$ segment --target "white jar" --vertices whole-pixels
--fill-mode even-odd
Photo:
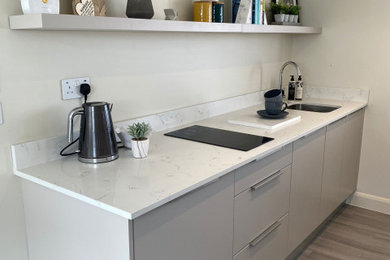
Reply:
[[[145,158],[148,156],[149,146],[149,139],[138,141],[133,139],[131,140],[132,146],[131,144],[132,148],[133,156],[138,159]]]
[[[22,8],[24,14],[37,14],[44,13],[55,14],[59,14],[60,12],[60,0],[21,0],[21,4]]]

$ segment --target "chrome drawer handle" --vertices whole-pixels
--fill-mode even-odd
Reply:
[[[262,233],[249,244],[251,248],[255,246],[267,237],[277,229],[281,224],[282,223],[278,220],[273,224],[266,230]]]
[[[253,186],[251,188],[252,191],[255,191],[261,188],[274,180],[284,173],[280,170],[271,175],[265,179],[261,181]]]

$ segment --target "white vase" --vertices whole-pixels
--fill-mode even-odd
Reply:
[[[275,22],[281,23],[279,22],[284,22],[284,20],[285,14],[275,14],[274,17],[275,18]]]
[[[292,23],[294,22],[294,15],[289,15],[289,21],[287,22]]]
[[[290,15],[289,14],[285,14],[284,18],[284,22],[288,22],[290,17]]]
[[[298,23],[299,17],[298,15],[294,15],[294,23]]]
[[[55,14],[59,14],[60,12],[60,0],[21,0],[21,4],[22,8],[24,14],[37,14],[44,13]]]
[[[148,139],[140,141],[138,141],[133,139],[131,140],[132,152],[134,157],[139,159],[142,158],[146,158],[148,154],[150,141]]]

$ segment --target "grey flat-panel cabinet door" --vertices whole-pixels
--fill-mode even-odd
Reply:
[[[221,178],[216,182],[190,193],[139,218],[134,220],[134,250],[135,260],[221,260],[232,259],[233,229],[233,209],[234,187],[234,175],[231,173]]]
[[[321,221],[325,220],[342,202],[345,198],[342,197],[341,186],[342,171],[344,150],[344,135],[345,131],[346,117],[328,126],[326,136],[324,160],[324,168],[322,182],[321,207]]]
[[[345,128],[344,153],[343,160],[343,167],[341,184],[342,186],[342,196],[344,200],[349,196],[356,190],[359,168],[361,149],[362,138],[364,118],[364,109],[363,109],[347,117],[347,120]]]
[[[322,183],[323,161],[326,129],[323,128],[310,135],[300,139],[293,144],[293,152],[292,175],[290,201],[289,224],[289,240],[288,246],[290,254],[320,223],[320,213],[321,193]]]

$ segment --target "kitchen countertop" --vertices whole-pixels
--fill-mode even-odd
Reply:
[[[318,103],[332,105],[341,105],[341,108],[329,113],[317,113],[292,110],[287,110],[292,114],[301,115],[301,121],[273,131],[231,124],[227,121],[244,114],[252,114],[265,107],[257,106],[248,108],[153,134],[148,159],[133,159],[130,150],[121,150],[119,159],[110,163],[95,165],[91,165],[80,163],[75,156],[65,158],[23,169],[15,169],[15,174],[23,178],[103,209],[128,219],[134,219],[185,194],[202,186],[254,160],[263,158],[300,138],[326,126],[366,106],[368,102],[314,99],[306,99],[304,103]],[[220,147],[164,136],[164,133],[194,124],[210,127],[275,138],[275,140],[247,152]]]

